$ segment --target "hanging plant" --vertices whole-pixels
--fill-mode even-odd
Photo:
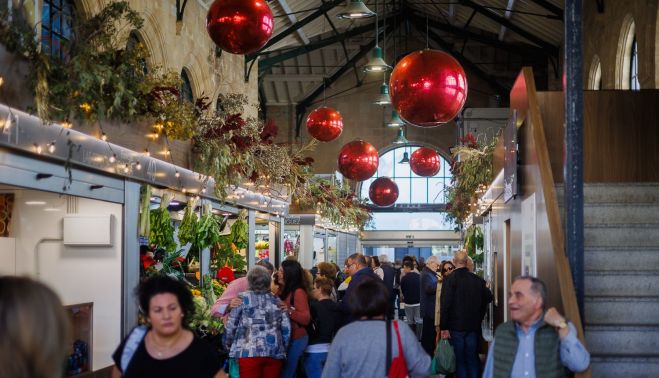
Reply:
[[[448,221],[453,222],[458,225],[464,222],[470,211],[477,189],[482,186],[490,183],[493,177],[492,167],[493,161],[493,155],[497,141],[495,137],[491,143],[481,147],[477,142],[473,134],[469,133],[465,137],[461,139],[462,144],[452,149],[453,161],[451,168],[452,177],[451,181],[452,185],[447,190],[447,202],[446,217]]]
[[[139,13],[131,8],[127,0],[108,3],[100,12],[88,18],[77,15],[71,19],[71,40],[61,40],[61,49],[66,52],[63,59],[52,58],[38,48],[40,39],[36,37],[32,26],[25,16],[27,12],[22,4],[16,7],[10,22],[4,17],[0,17],[0,42],[11,52],[24,57],[32,66],[28,80],[34,91],[37,114],[44,120],[61,120],[76,119],[92,123],[101,120],[117,120],[130,123],[144,119],[157,120],[169,138],[187,140],[193,135],[199,111],[207,107],[204,97],[195,104],[180,101],[177,94],[182,83],[179,74],[156,67],[143,68],[149,54],[141,43],[127,47],[124,34],[118,27],[136,31],[140,31],[144,23]]]
[[[481,228],[475,225],[471,225],[467,230],[465,234],[465,247],[469,256],[470,256],[475,263],[482,263],[484,258],[483,252],[484,244],[484,236]]]

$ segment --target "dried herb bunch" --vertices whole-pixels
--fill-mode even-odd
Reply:
[[[246,181],[250,181],[263,188],[270,194],[284,194],[274,192],[273,186],[283,186],[291,193],[305,190],[304,186],[310,173],[308,169],[314,159],[302,156],[313,149],[315,141],[297,149],[292,146],[273,143],[277,133],[277,126],[271,121],[264,122],[260,119],[243,116],[249,106],[245,95],[237,94],[228,94],[219,96],[220,109],[216,113],[203,115],[199,119],[195,135],[193,139],[194,151],[197,155],[195,170],[215,179],[216,195],[220,198],[226,198],[231,187],[235,187]]]
[[[344,183],[339,185],[324,179],[314,178],[307,183],[306,192],[297,197],[298,203],[301,209],[310,208],[315,208],[320,215],[337,225],[347,227],[355,227],[362,230],[371,222],[372,218],[371,213],[366,204],[366,200],[360,199],[348,185]]]

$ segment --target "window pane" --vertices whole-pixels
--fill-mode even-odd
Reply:
[[[55,11],[52,15],[52,29],[54,32],[61,33],[61,12],[59,11]]]
[[[444,178],[429,178],[428,187],[429,196],[428,201],[430,203],[445,203],[446,196],[445,189]]]
[[[402,178],[397,178],[393,180],[398,185],[399,194],[396,204],[410,204],[410,190],[409,179]]]
[[[399,152],[397,157],[395,175],[397,177],[410,177],[411,173],[411,171],[409,163],[399,163],[402,158],[403,160],[404,154],[404,150],[403,153]],[[408,155],[408,160],[409,158],[409,153]]]
[[[394,152],[395,151],[389,151],[380,157],[379,162],[377,174],[380,177],[384,176],[391,177],[393,176]]]
[[[42,23],[43,27],[48,27],[49,29],[50,23],[50,5],[46,2],[45,1],[42,10]]]
[[[369,191],[371,183],[375,180],[375,176],[362,182],[361,187],[360,197],[364,199],[368,199],[369,197]]]
[[[428,202],[427,191],[427,178],[412,178],[411,181],[412,188],[411,191],[411,202],[420,204]]]

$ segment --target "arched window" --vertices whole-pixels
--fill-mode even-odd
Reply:
[[[635,74],[638,78],[638,64],[631,61],[637,56],[637,51],[634,46],[636,45],[635,40],[635,23],[633,19],[629,14],[623,20],[616,59],[615,85],[616,89],[632,89],[632,75],[633,65],[636,64]]]
[[[74,13],[74,8],[72,0],[43,0],[42,13],[41,36],[41,47],[43,52],[54,58],[62,60],[66,60],[69,54],[68,43],[73,38],[73,32],[72,21]]]
[[[634,36],[631,49],[630,58],[630,82],[629,86],[631,90],[640,90],[640,84],[638,76],[638,46],[636,37]]]
[[[451,185],[450,163],[441,156],[440,171],[433,177],[421,177],[412,172],[409,163],[409,157],[421,146],[415,145],[405,145],[384,152],[380,157],[378,170],[374,176],[361,183],[360,196],[365,199],[369,199],[369,189],[372,182],[379,177],[385,176],[393,179],[398,186],[399,196],[393,208],[384,208],[381,212],[375,209],[374,214],[374,228],[380,230],[402,230],[411,229],[452,230],[455,226],[447,223],[442,212],[446,203],[447,195],[446,188]]]
[[[145,50],[144,44],[138,35],[135,31],[130,33],[127,43],[126,50],[131,51],[139,48]],[[139,63],[139,67],[144,75],[148,75],[148,66],[145,58],[140,58]]]
[[[184,68],[181,72],[181,76],[182,84],[180,94],[180,100],[183,101],[187,101],[193,103],[194,99],[190,80],[187,73],[185,69]]]
[[[591,64],[590,70],[589,74],[588,89],[593,90],[601,90],[602,81],[601,74],[602,76],[601,63],[599,57],[595,55]]]

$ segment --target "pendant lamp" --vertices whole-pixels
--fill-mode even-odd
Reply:
[[[391,120],[385,125],[388,127],[394,128],[395,127],[401,127],[405,124],[400,117],[397,111],[396,110],[392,110],[392,115]]]
[[[410,160],[409,159],[409,155],[407,151],[405,151],[403,155],[403,158],[397,163],[402,164],[409,164]]]
[[[395,144],[406,144],[409,142],[405,136],[405,132],[404,127],[400,127],[400,128],[398,131],[396,139],[391,143]],[[409,158],[408,156],[408,160],[409,162]]]
[[[391,101],[389,93],[389,87],[387,83],[383,82],[380,88],[380,92],[379,96],[374,102],[375,105],[379,105],[382,106],[391,104]]]
[[[371,57],[367,63],[362,69],[366,72],[386,72],[394,69],[386,63],[383,58],[383,51],[379,44],[379,36],[378,17],[376,12],[375,28],[376,31],[375,36],[376,44],[371,53]],[[377,0],[376,2],[376,11],[377,13]]]
[[[361,0],[351,0],[348,6],[345,7],[342,11],[337,14],[337,17],[344,19],[356,19],[367,18],[375,16],[375,12],[371,11]]]

